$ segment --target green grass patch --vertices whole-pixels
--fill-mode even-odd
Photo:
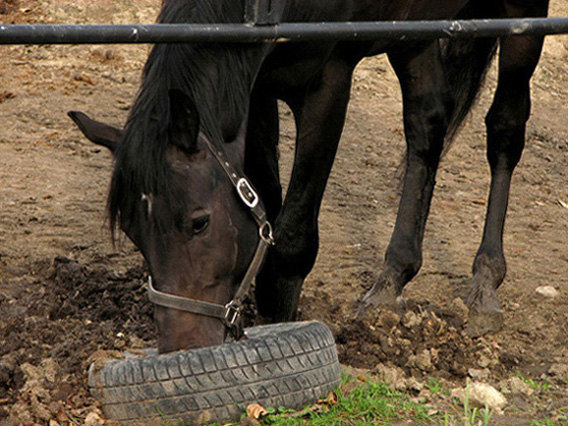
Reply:
[[[269,413],[261,419],[261,424],[280,426],[303,425],[337,425],[389,425],[396,421],[411,420],[417,424],[424,424],[439,423],[436,417],[428,414],[428,408],[424,405],[413,402],[409,395],[392,390],[389,386],[377,380],[369,379],[360,380],[349,376],[344,376],[340,387],[336,393],[338,401],[334,404],[323,402],[296,412],[268,409]]]
[[[544,380],[538,381],[532,380],[534,379],[527,378],[524,376],[518,370],[514,375],[521,379],[524,383],[528,385],[534,390],[538,392],[548,390],[550,387],[550,383],[549,383]]]
[[[430,377],[428,380],[427,387],[430,392],[432,395],[441,394],[448,396],[450,395],[450,391],[442,386],[442,385],[437,379]]]
[[[530,426],[554,426],[558,425],[558,423],[552,420],[547,419],[545,420],[534,420],[529,423]]]

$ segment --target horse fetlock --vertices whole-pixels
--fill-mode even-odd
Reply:
[[[470,310],[474,310],[475,309],[481,312],[500,310],[500,307],[495,287],[481,284],[476,280],[474,279],[473,283],[469,290],[468,294],[465,301]]]
[[[479,253],[474,261],[473,270],[474,277],[473,282],[474,282],[473,287],[484,287],[496,289],[501,284],[505,277],[507,271],[505,258],[502,253],[495,255],[490,255],[483,253]]]

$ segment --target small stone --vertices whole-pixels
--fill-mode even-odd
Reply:
[[[429,350],[426,349],[421,352],[415,355],[410,355],[406,365],[409,367],[413,367],[417,368],[422,371],[430,371],[432,368],[432,359],[431,354]]]
[[[0,360],[0,385],[4,385],[5,388],[9,388],[8,384],[12,379],[15,373],[18,368],[18,366],[15,360],[7,357]]]
[[[411,329],[419,325],[422,321],[421,317],[415,313],[411,311],[409,311],[405,313],[403,318],[402,323],[406,328]]]
[[[21,365],[20,367],[24,375],[26,381],[32,381],[30,380],[39,381],[40,379],[40,373],[38,372],[38,368],[27,362],[22,364]]]
[[[84,423],[85,426],[100,426],[104,424],[106,422],[95,412],[90,412],[86,417]]]
[[[54,383],[57,377],[58,365],[56,361],[52,358],[47,358],[42,360],[40,364],[43,376],[46,381],[50,383]]]
[[[416,379],[412,377],[409,377],[406,381],[406,388],[407,390],[420,393],[424,388],[424,384],[420,382]]]
[[[91,77],[85,74],[75,74],[72,78],[76,81],[85,83],[89,85],[95,85],[97,84],[95,80]]]
[[[126,344],[124,340],[120,338],[118,338],[114,340],[114,347],[117,349],[122,349],[124,348]]]
[[[401,368],[397,367],[392,367],[382,364],[378,364],[375,368],[377,375],[387,384],[392,388],[396,390],[406,390],[406,381],[404,372]]]
[[[478,359],[477,362],[478,366],[482,368],[483,369],[487,368],[491,363],[491,360],[486,356],[482,354],[481,354]]]
[[[426,399],[423,397],[419,395],[415,397],[411,397],[410,399],[413,403],[418,404],[424,404],[426,403]]]
[[[554,364],[548,369],[548,374],[552,376],[557,377],[564,380],[568,380],[568,364]]]
[[[465,399],[465,392],[463,388],[455,388],[451,390],[450,394],[450,398],[453,399],[457,399],[462,405]]]
[[[135,349],[143,349],[147,347],[148,345],[146,342],[135,335],[131,335],[130,337],[129,335],[129,347]]]
[[[542,287],[537,287],[535,290],[536,293],[544,297],[550,298],[554,298],[558,296],[559,294],[558,290],[552,286],[540,286]]]
[[[379,325],[389,330],[395,327],[400,321],[400,315],[394,312],[387,310],[386,310],[379,315],[378,321]]]
[[[439,410],[435,408],[429,408],[427,413],[428,417],[429,415],[430,417],[435,415],[438,414]]]
[[[506,381],[504,386],[502,390],[507,393],[516,394],[522,394],[527,396],[531,396],[534,392],[534,389],[533,389],[519,377],[512,377]]]
[[[467,318],[469,313],[469,309],[462,299],[459,297],[455,297],[451,302],[449,306],[450,310],[460,319],[464,322]]]
[[[33,414],[45,422],[49,421],[51,417],[51,413],[47,407],[41,402],[37,396],[32,394],[29,398],[30,398],[30,404]]]
[[[34,420],[32,414],[30,411],[28,406],[22,401],[16,401],[10,408],[10,416],[8,424],[23,425],[34,425]]]
[[[429,402],[432,401],[433,397],[433,395],[431,391],[429,389],[425,388],[423,384],[421,382],[420,384],[422,387],[423,388],[418,391],[418,397],[422,398],[425,402]]]
[[[468,371],[468,375],[473,379],[479,381],[483,380],[487,380],[489,377],[490,371],[486,368],[482,369],[470,368]]]
[[[440,335],[446,329],[447,323],[443,320],[439,318],[432,311],[431,316],[424,324],[423,332],[425,335],[436,336]]]
[[[475,382],[470,385],[469,396],[471,402],[481,407],[488,406],[496,412],[500,414],[507,403],[507,400],[502,393],[487,383]]]
[[[490,385],[482,382],[475,382],[470,384],[465,388],[456,388],[451,391],[450,396],[453,399],[457,399],[462,405],[465,402],[466,392],[468,393],[468,399],[470,406],[480,408],[487,406],[498,414],[501,414],[507,403],[507,399],[500,392]]]

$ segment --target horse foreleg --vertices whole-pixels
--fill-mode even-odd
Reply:
[[[251,96],[245,153],[245,172],[257,190],[266,210],[269,222],[274,223],[282,204],[282,190],[280,182],[278,163],[279,122],[277,100],[273,97],[264,94],[264,90],[255,88]]]
[[[394,230],[386,253],[384,267],[377,281],[362,299],[362,308],[366,309],[372,306],[381,306],[400,307],[402,300],[401,296],[403,288],[417,273],[422,264],[422,241],[435,181],[435,177],[452,108],[452,103],[438,54],[437,45],[433,44],[419,53],[410,49],[388,55],[400,81],[403,97],[404,125],[407,143],[406,172]]]
[[[503,232],[513,171],[521,157],[525,141],[525,128],[530,112],[530,89],[529,82],[539,59],[543,41],[542,37],[511,37],[501,40],[498,83],[493,103],[486,118],[487,134],[487,156],[491,171],[491,183],[483,237],[473,265],[473,281],[466,300],[470,310],[468,325],[469,333],[476,336],[502,329],[503,318],[496,292],[506,273],[506,263],[503,251]]]
[[[350,89],[352,66],[338,60],[330,60],[326,64],[319,77],[313,80],[307,88],[302,88],[289,102],[296,120],[297,130],[296,152],[292,174],[282,209],[276,220],[274,230],[275,246],[270,249],[263,270],[257,279],[256,297],[259,313],[265,321],[276,322],[294,320],[297,311],[300,293],[303,282],[315,262],[318,248],[318,218],[322,197],[333,162],[343,127]]]

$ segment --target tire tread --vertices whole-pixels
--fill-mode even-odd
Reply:
[[[184,352],[107,362],[100,372],[91,368],[89,380],[92,394],[102,401],[104,415],[125,425],[160,424],[164,422],[188,422],[192,424],[216,421],[236,420],[247,404],[253,402],[268,406],[283,406],[296,409],[312,403],[338,385],[340,380],[340,369],[333,337],[326,325],[316,322],[278,324],[253,328],[248,340]]]

